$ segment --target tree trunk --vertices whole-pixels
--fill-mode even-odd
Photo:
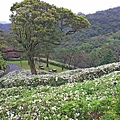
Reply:
[[[46,58],[46,67],[49,67],[49,55],[47,55]]]
[[[62,72],[64,69],[64,65],[62,63]]]
[[[33,56],[28,56],[28,65],[30,66],[31,74],[35,74],[36,76],[37,72],[35,66],[34,60]]]

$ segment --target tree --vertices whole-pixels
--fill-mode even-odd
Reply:
[[[57,36],[62,35],[64,35],[60,33],[64,33],[65,35],[69,35],[74,33],[82,28],[87,28],[89,25],[89,23],[85,17],[81,17],[74,14],[69,10],[67,9],[62,8],[58,8],[55,6],[39,0],[24,0],[23,2],[19,3],[15,3],[11,8],[12,15],[11,13],[10,19],[12,23],[12,29],[16,36],[16,40],[21,44],[28,58],[28,62],[30,66],[31,72],[33,74],[37,74],[34,62],[34,57],[36,50],[36,49],[39,44],[48,43],[58,45],[62,39],[58,39],[59,37]],[[65,33],[64,32],[66,27],[70,28],[68,29],[70,30]]]
[[[54,32],[55,32],[55,27],[56,21],[52,13],[55,13],[55,10],[53,5],[50,5],[44,2],[42,2],[38,0],[24,0],[24,1],[20,3],[16,3],[11,7],[11,11],[12,13],[10,17],[12,19],[10,19],[12,23],[12,29],[16,36],[16,40],[21,44],[24,50],[25,51],[28,58],[28,63],[30,67],[32,75],[33,74],[37,74],[34,62],[34,56],[36,48],[38,44],[41,44],[47,40],[47,36],[48,36]],[[48,42],[52,43],[55,41],[50,41]]]
[[[73,64],[75,68],[80,68],[78,67],[83,68],[90,67],[90,62],[91,62],[85,54],[77,53],[79,54],[74,54],[73,57],[72,64]]]
[[[111,50],[107,48],[103,48],[105,49],[102,49],[102,53],[104,53],[101,60],[101,64],[104,65],[102,64],[107,64],[115,62],[114,56],[115,56],[114,52]]]

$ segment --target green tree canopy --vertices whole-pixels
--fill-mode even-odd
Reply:
[[[85,16],[81,15],[82,16],[79,16],[73,13],[72,11],[62,7],[61,8],[57,8],[57,13],[59,16],[57,20],[59,24],[59,28],[65,35],[69,35],[73,34],[78,31],[81,31],[81,29],[86,28],[88,28],[90,24],[88,20],[87,20]]]

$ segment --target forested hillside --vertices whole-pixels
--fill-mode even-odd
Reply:
[[[90,35],[92,36],[96,36],[97,35],[104,34],[112,32],[116,32],[116,31],[120,30],[120,7],[118,7],[116,8],[103,11],[99,11],[94,14],[91,14],[86,16],[90,22],[91,23],[91,27],[92,33],[95,33]]]
[[[99,11],[93,14],[90,14],[86,15],[86,17],[89,21],[91,25],[89,29],[86,29],[81,32],[78,32],[73,35],[73,39],[76,41],[71,44],[73,45],[77,45],[81,43],[81,41],[83,42],[88,38],[101,35],[110,33],[111,32],[116,32],[120,30],[120,7],[115,7],[117,8],[110,9],[103,11]]]
[[[93,37],[90,38],[83,42],[83,41],[78,45],[74,46],[74,45],[61,48],[61,47],[56,50],[55,57],[55,59],[62,62],[63,60],[66,63],[74,65],[75,67],[79,67],[83,68],[86,67],[90,67],[97,66],[114,62],[118,62],[119,61],[120,51],[120,31],[119,31],[115,33],[110,33],[105,35],[101,35]]]

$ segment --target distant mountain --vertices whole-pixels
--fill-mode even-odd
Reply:
[[[2,30],[4,32],[9,32],[10,30],[11,23],[6,23],[8,24],[4,23],[0,23],[0,30]]]

